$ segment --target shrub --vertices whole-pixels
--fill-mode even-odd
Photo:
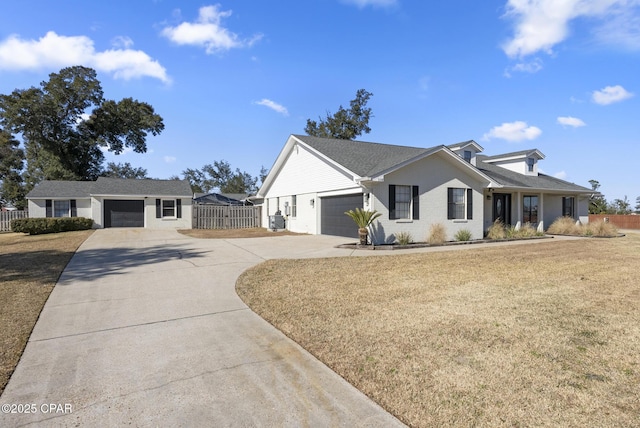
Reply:
[[[487,239],[505,239],[507,236],[507,232],[503,223],[498,219],[490,226],[487,232]]]
[[[609,237],[615,236],[618,234],[618,230],[616,226],[610,223],[605,223],[602,219],[594,222],[584,225],[584,229],[583,234],[588,236]]]
[[[466,229],[460,229],[454,236],[455,240],[460,241],[470,241],[472,238],[472,234],[470,230]]]
[[[576,224],[576,220],[570,217],[560,217],[551,224],[547,230],[548,234],[571,235],[582,235],[581,227]]]
[[[439,245],[443,244],[447,240],[445,227],[439,223],[435,223],[430,226],[429,236],[428,236],[427,242],[432,245]]]
[[[407,245],[413,242],[412,235],[408,232],[400,232],[396,234],[395,239],[396,237],[396,242],[400,245]]]
[[[517,231],[517,237],[522,238],[528,238],[541,235],[533,226],[531,223],[527,222]]]
[[[62,218],[34,218],[14,219],[11,223],[11,228],[12,232],[25,233],[32,235],[42,234],[91,229],[93,226],[93,220],[88,218],[78,217],[66,217]]]

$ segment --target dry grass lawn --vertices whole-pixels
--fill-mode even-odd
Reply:
[[[603,427],[640,426],[640,234],[632,233],[623,238],[561,241],[450,252],[354,258],[268,261],[242,274],[236,287],[241,297],[255,311],[405,423],[417,427],[454,426],[594,426]]]
[[[302,234],[292,232],[285,230],[277,232],[273,232],[264,228],[248,228],[244,229],[188,229],[178,230],[179,233],[195,238],[212,239],[224,239],[245,238],[268,237],[274,237],[288,235],[300,235]]]
[[[21,356],[33,328],[46,301],[61,273],[81,243],[90,235],[93,231],[80,231],[31,236],[15,233],[0,234],[0,326],[0,394],[2,393]]]

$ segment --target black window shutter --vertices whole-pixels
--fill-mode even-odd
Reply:
[[[470,220],[473,218],[473,189],[468,188],[470,189],[467,189],[467,219]]]
[[[176,202],[176,212],[177,218],[181,218],[182,216],[182,212],[181,199],[177,199]]]
[[[396,219],[395,198],[395,185],[389,185],[389,219]]]
[[[71,201],[70,199],[70,216],[73,217],[77,217],[77,207],[76,200],[72,199]]]
[[[161,199],[156,199],[156,218],[161,218],[162,216],[162,210],[161,203]]]
[[[412,189],[412,203],[413,201],[412,217],[415,221],[419,219],[419,187],[417,186],[413,186]]]
[[[450,219],[454,219],[455,217],[455,205],[453,201],[453,188],[448,188],[448,201],[447,205],[448,207],[448,211],[447,218]]]
[[[52,200],[50,199],[45,200],[46,212],[45,216],[48,217],[53,217]]]

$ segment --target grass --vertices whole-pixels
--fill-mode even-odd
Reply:
[[[640,279],[637,274],[640,263],[640,234],[632,233],[623,238],[603,240],[550,241],[528,245],[379,257],[268,261],[242,274],[237,284],[238,293],[251,308],[409,426],[637,426],[640,413],[638,390],[640,377]]]
[[[196,238],[209,239],[225,239],[244,238],[267,237],[274,237],[288,235],[300,235],[302,234],[291,232],[286,230],[282,231],[274,232],[264,228],[246,228],[244,229],[188,229],[178,230],[178,232],[184,235]]]
[[[93,231],[79,231],[32,236],[15,233],[0,234],[0,326],[0,394],[2,393],[21,356],[33,328],[46,301],[61,273],[81,243],[90,235]]]
[[[605,237],[615,237],[618,233],[616,226],[610,223],[606,223],[602,220],[586,223],[588,224],[577,224],[574,219],[567,217],[562,217],[555,220],[549,227],[547,231],[550,234],[586,236]]]

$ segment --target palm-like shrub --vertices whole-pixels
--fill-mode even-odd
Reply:
[[[358,230],[360,242],[361,245],[367,245],[368,228],[374,220],[382,215],[382,214],[374,210],[374,211],[365,210],[361,208],[355,208],[355,210],[350,210],[344,213],[352,218],[358,227]]]

